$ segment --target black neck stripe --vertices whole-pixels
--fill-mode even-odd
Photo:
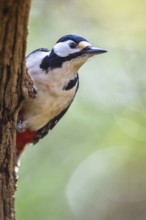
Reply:
[[[79,79],[78,78],[78,73],[77,76],[73,79],[72,79],[64,86],[63,90],[69,90],[73,88],[77,83]]]
[[[41,64],[40,63],[40,68],[48,73],[49,69],[51,69],[60,68],[64,62],[69,61],[82,55],[82,52],[78,52],[73,54],[68,55],[70,56],[64,57],[60,57],[55,54],[53,50],[52,49],[51,53],[43,58]]]

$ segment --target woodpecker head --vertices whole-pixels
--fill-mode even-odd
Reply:
[[[96,55],[107,52],[105,49],[97,48],[92,46],[86,39],[76,35],[68,35],[64,36],[58,40],[53,48],[52,47],[51,53],[50,55],[55,58],[57,59],[55,60],[54,58],[55,65],[58,65],[59,68],[65,61],[69,61],[70,66],[76,66],[78,70],[88,59],[89,58],[95,55]]]
[[[105,49],[97,48],[92,46],[86,39],[76,35],[66,35],[59,39],[54,46],[50,52],[48,49],[41,48],[34,51],[27,56],[26,61],[26,65],[28,69],[29,72],[33,78],[38,78],[38,80],[44,76],[50,71],[54,70],[56,71],[54,72],[59,71],[61,76],[65,78],[67,74],[70,78],[76,74],[81,66],[92,56],[107,52]]]

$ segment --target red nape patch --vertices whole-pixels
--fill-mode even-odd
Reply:
[[[32,132],[28,130],[25,130],[27,131],[21,133],[17,133],[16,138],[16,143],[17,153],[19,157],[20,155],[24,149],[26,145],[27,144],[31,143],[36,134],[36,132],[34,131]]]

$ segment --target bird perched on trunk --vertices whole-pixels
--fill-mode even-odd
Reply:
[[[44,48],[38,49],[29,54],[26,58],[26,65],[28,72],[34,83],[34,85],[37,91],[37,94],[35,99],[29,101],[25,101],[18,115],[17,134],[17,138],[16,142],[17,152],[18,158],[26,145],[30,143],[35,144],[49,132],[56,124],[67,111],[75,96],[79,86],[78,69],[91,57],[106,52],[106,50],[99,48],[93,47],[87,40],[82,37],[74,35],[66,35],[58,40],[54,46],[51,50],[45,49]]]

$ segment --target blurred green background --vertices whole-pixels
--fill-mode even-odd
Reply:
[[[21,159],[21,164],[19,172],[19,179],[16,197],[16,211],[18,220],[77,220],[146,220],[146,214],[146,103],[146,0],[125,0],[121,1],[117,0],[67,0],[33,0],[30,14],[28,43],[27,54],[36,48],[43,47],[51,48],[60,37],[67,34],[76,34],[87,38],[93,45],[107,49],[108,53],[95,57],[82,67],[80,71],[80,88],[76,97],[71,107],[65,116],[48,136],[35,146],[30,146],[23,155]]]

